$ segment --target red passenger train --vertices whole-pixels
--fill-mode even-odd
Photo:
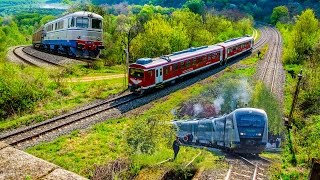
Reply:
[[[253,38],[249,36],[244,37],[236,38],[214,45],[192,48],[167,55],[151,59],[152,58],[143,58],[139,59],[134,63],[129,66],[129,84],[128,84],[130,91],[135,92],[142,93],[155,87],[161,86],[166,83],[174,83],[177,79],[186,75],[192,73],[196,72],[214,65],[220,63],[220,65],[226,63],[229,59],[249,51],[252,49],[254,42]]]

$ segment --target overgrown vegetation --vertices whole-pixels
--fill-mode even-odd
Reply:
[[[315,17],[314,13],[310,8],[299,15],[293,24],[284,24],[278,23],[277,26],[280,30],[284,39],[284,57],[285,69],[287,72],[286,76],[284,110],[285,115],[288,117],[293,99],[294,90],[295,90],[297,82],[297,76],[301,69],[303,69],[302,75],[303,76],[297,103],[291,122],[293,126],[291,132],[292,144],[297,164],[293,163],[292,155],[289,148],[289,144],[286,144],[282,158],[283,165],[276,166],[273,172],[273,177],[279,179],[303,179],[307,178],[311,165],[311,158],[320,158],[319,149],[320,145],[317,139],[320,138],[319,130],[320,114],[319,108],[320,96],[320,79],[319,72],[320,68],[319,59],[319,52],[320,32],[318,28],[320,22]]]

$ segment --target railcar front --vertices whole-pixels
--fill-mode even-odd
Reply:
[[[154,79],[155,73],[154,74],[154,69],[150,68],[149,69],[145,66],[148,64],[149,64],[153,62],[151,58],[141,58],[136,61],[136,63],[131,64],[129,67],[128,83],[128,87],[130,91],[136,93],[141,94],[145,93],[148,89],[149,88],[153,87],[154,83],[155,83]]]
[[[44,49],[51,52],[65,54],[75,57],[90,58],[97,58],[104,47],[102,41],[103,36],[102,23],[103,19],[100,15],[90,12],[80,11],[65,16],[53,21],[46,24],[44,29],[45,33],[42,43]]]
[[[239,141],[237,142],[235,147],[233,148],[235,152],[240,153],[253,153],[258,154],[262,152],[265,148],[266,144],[268,140],[268,120],[267,115],[264,111],[260,109],[250,108],[240,108],[233,112],[234,119],[236,132],[236,137],[239,137]]]

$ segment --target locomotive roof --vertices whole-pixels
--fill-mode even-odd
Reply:
[[[149,68],[154,67],[160,65],[168,64],[172,63],[177,62],[181,59],[187,58],[190,57],[197,57],[197,55],[204,54],[211,52],[218,51],[224,49],[220,46],[215,45],[212,45],[208,46],[203,46],[195,48],[192,48],[194,47],[181,51],[172,53],[172,54],[167,55],[159,57],[153,58],[141,58],[145,60],[150,60],[150,62],[145,64],[134,63],[134,64],[139,65],[145,68]],[[138,59],[137,63],[139,61]]]
[[[225,47],[230,47],[230,46],[238,44],[251,40],[253,40],[253,37],[249,36],[250,37],[244,36],[246,37],[235,38],[228,40],[224,42],[217,44]]]
[[[72,13],[71,13],[63,16],[59,18],[49,22],[44,25],[47,25],[53,23],[57,21],[59,21],[67,17],[88,17],[100,19],[103,19],[103,17],[98,14],[92,12],[84,11],[80,11]]]

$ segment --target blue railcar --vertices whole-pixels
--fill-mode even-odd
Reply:
[[[215,118],[199,119],[191,120],[187,120],[174,121],[173,123],[177,128],[178,132],[177,133],[178,137],[185,143],[190,144],[201,145],[205,146],[222,148],[230,150],[237,153],[251,153],[258,154],[262,152],[265,148],[266,144],[268,140],[268,120],[267,115],[264,110],[253,108],[239,108],[227,115],[221,117]]]

